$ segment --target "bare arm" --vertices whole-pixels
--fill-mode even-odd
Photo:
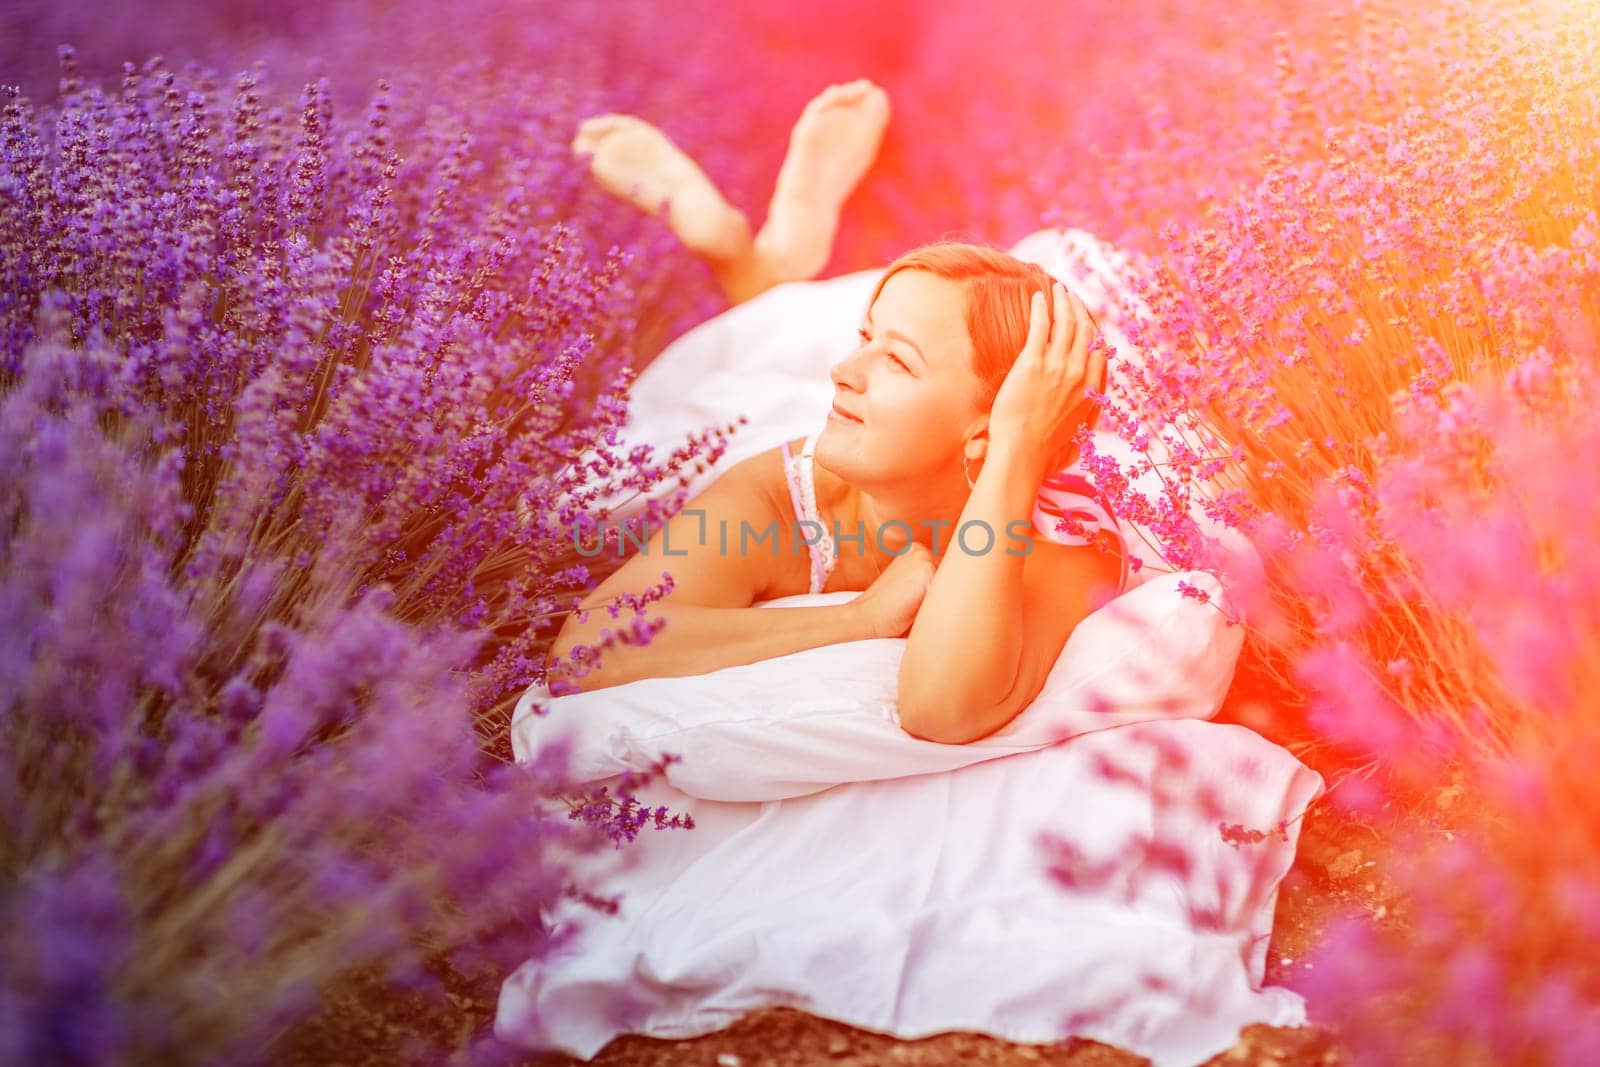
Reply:
[[[1091,546],[1068,546],[1007,532],[1007,515],[1015,515],[1042,475],[1029,468],[1008,476],[998,455],[993,466],[986,464],[961,521],[983,520],[997,531],[996,543],[988,553],[969,555],[953,544],[940,564],[910,633],[899,673],[901,727],[914,736],[949,744],[965,744],[1001,729],[1036,698],[1073,628],[1094,609],[1098,592],[1114,593],[1120,571],[1119,555]]]
[[[550,650],[551,674],[586,692],[645,678],[695,675],[828,644],[876,637],[871,617],[856,602],[816,607],[769,609],[750,606],[771,588],[781,553],[793,551],[792,536],[761,484],[758,455],[733,466],[675,516],[638,553],[582,600],[582,608],[592,611],[586,621],[570,615]],[[613,619],[604,606],[622,592],[638,593],[659,582],[663,570],[672,574],[673,591],[646,608],[646,618],[666,621],[646,645],[617,644],[605,650],[586,674],[578,675],[566,661],[576,647],[598,645],[603,629],[623,629],[622,619]],[[776,530],[765,542],[744,541],[740,524],[748,524],[754,534]]]
[[[667,619],[665,626],[644,646],[616,645],[603,652],[599,667],[569,681],[583,692],[605,688],[645,678],[697,675],[833,643],[867,639],[876,636],[852,604],[777,609],[717,607],[673,603],[673,593],[653,608],[652,617]],[[573,645],[584,642],[582,636],[570,637],[564,629],[551,654],[567,655]]]
[[[983,523],[997,535],[987,552],[969,554],[953,543],[947,547],[910,634],[900,670],[901,722],[909,724],[974,718],[1013,686],[1020,658],[1023,635],[1021,604],[1027,543],[1007,534],[1009,521],[1027,513],[1034,494],[1033,464],[996,462],[998,455],[986,463],[957,525]]]
[[[1030,536],[1020,548],[1007,544],[976,555],[950,549],[934,577],[909,637],[899,676],[902,725],[913,735],[948,743],[964,744],[999,729],[1035,698],[1074,626],[1092,611],[1099,590],[1115,593],[1118,560],[1092,546],[1060,546]],[[1072,437],[1092,415],[1086,388],[1105,388],[1105,354],[1091,351],[1092,320],[1084,306],[1058,284],[1052,286],[1056,314],[1052,325],[1043,291],[1032,298],[1028,339],[991,406],[989,452],[957,527],[976,521],[1009,535],[1015,519],[1028,515],[1044,473],[1069,461],[1076,447]]]

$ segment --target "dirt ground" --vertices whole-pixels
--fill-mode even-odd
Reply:
[[[974,1033],[952,1032],[906,1042],[785,1007],[755,1011],[720,1032],[675,1042],[627,1034],[612,1041],[590,1063],[599,1067],[790,1067],[809,1064],[856,1065],[1050,1064],[1062,1067],[1126,1067],[1149,1062],[1143,1057],[1090,1040],[1073,1038],[1050,1045],[1020,1045]],[[434,999],[396,991],[359,975],[328,992],[324,1014],[287,1037],[271,1057],[276,1063],[359,1066],[402,1063],[468,1063],[465,1049],[488,1035],[499,980],[466,981],[442,966],[435,972],[445,989]],[[1381,925],[1402,921],[1384,874],[1380,834],[1370,825],[1342,814],[1323,797],[1313,804],[1303,821],[1295,863],[1281,885],[1265,975],[1267,984],[1294,985],[1325,918],[1352,905],[1368,910]],[[1348,1064],[1336,1033],[1318,1026],[1291,1029],[1256,1025],[1242,1030],[1237,1045],[1211,1059],[1206,1066]],[[1461,786],[1452,778],[1401,816],[1406,823],[1446,834],[1464,808]],[[518,1056],[506,1049],[504,1062],[522,1067],[572,1067],[585,1061],[555,1054]]]

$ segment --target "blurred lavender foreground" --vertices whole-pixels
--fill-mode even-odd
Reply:
[[[663,465],[612,454],[632,358],[625,249],[600,250],[555,221],[575,193],[563,136],[580,101],[525,78],[478,73],[393,92],[384,82],[356,121],[335,122],[325,81],[309,83],[298,101],[272,98],[245,72],[226,93],[207,70],[172,71],[153,58],[107,86],[78,79],[71,49],[62,49],[60,96],[43,106],[6,87],[0,105],[0,725],[0,1063],[238,1063],[264,1060],[330,981],[358,967],[427,988],[431,958],[491,970],[547,949],[537,909],[565,891],[605,903],[566,875],[578,854],[673,822],[621,798],[571,795],[560,749],[520,767],[491,751],[505,708],[536,675],[533,650],[585,579],[555,502],[598,478],[568,461],[589,448],[610,457],[613,478],[646,490],[693,456],[700,439]],[[484,102],[513,95],[540,102],[540,114],[499,112]]]

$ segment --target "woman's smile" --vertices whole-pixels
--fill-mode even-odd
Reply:
[[[841,408],[836,400],[828,417],[832,421],[840,422],[848,424],[859,424],[863,421],[859,418],[850,414]]]

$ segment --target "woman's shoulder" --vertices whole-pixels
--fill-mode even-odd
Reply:
[[[750,522],[749,535],[772,547],[749,551],[749,555],[761,561],[763,573],[760,600],[808,592],[809,579],[809,555],[803,550],[796,551],[789,525],[797,520],[780,444],[752,455],[733,465],[725,476],[737,481],[739,495],[745,502],[740,518]],[[798,458],[805,438],[788,441],[790,456]],[[743,552],[745,532],[729,530],[729,542],[738,537]]]
[[[780,517],[792,510],[788,488],[789,474],[784,465],[783,448],[781,443],[747,457],[730,466],[722,477],[738,481],[748,489],[765,512]],[[788,441],[790,457],[797,457],[804,443],[805,437]]]
[[[799,436],[787,441],[789,459],[795,463],[794,470],[786,469],[782,443],[743,459],[732,469],[740,469],[740,477],[747,479],[760,491],[773,513],[791,522],[801,517],[795,513],[794,499],[803,495],[800,480],[803,475],[802,464],[808,465],[812,475],[813,496],[820,514],[832,514],[847,498],[850,487],[840,478],[811,459],[802,459],[802,453],[807,437]]]

